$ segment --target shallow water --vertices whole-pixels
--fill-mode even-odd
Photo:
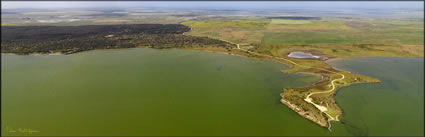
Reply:
[[[141,49],[100,50],[86,52],[63,56],[28,56],[2,55],[2,71],[3,127],[18,128],[29,128],[41,131],[32,135],[129,135],[141,135],[145,136],[156,135],[267,135],[297,134],[301,127],[308,127],[316,133],[327,133],[327,131],[298,116],[279,102],[279,95],[284,87],[293,87],[307,85],[318,79],[309,75],[290,75],[279,72],[288,66],[268,61],[256,61],[242,57],[191,50],[160,50],[139,48]],[[15,133],[3,132],[1,134],[15,135]]]
[[[379,78],[392,73],[403,74],[418,71],[421,75],[394,77],[400,81],[389,84],[361,84],[341,89],[336,97],[344,111],[343,124],[334,122],[333,133],[299,116],[294,112],[279,102],[282,88],[306,86],[319,78],[304,74],[290,74],[280,73],[288,66],[268,61],[257,61],[247,58],[199,51],[174,49],[162,50],[138,48],[139,49],[99,50],[61,56],[22,56],[2,54],[2,135],[67,136],[114,135],[163,136],[202,135],[217,136],[221,135],[264,136],[301,135],[306,136],[351,135],[383,135],[396,132],[400,134],[416,135],[421,127],[418,116],[423,116],[423,107],[415,107],[416,103],[423,106],[423,88],[411,88],[412,85],[423,85],[422,71],[424,65],[418,66],[417,62],[403,64],[406,66],[392,71],[382,71],[371,65],[364,65],[360,68],[353,67],[348,63],[352,71],[368,69]],[[413,113],[404,112],[399,115],[388,107],[380,105],[396,100],[412,106]],[[386,118],[397,119],[401,114],[409,120],[392,120],[388,122],[367,112],[393,112],[385,115]],[[28,128],[41,131],[33,134],[8,132],[9,129]],[[401,89],[408,95],[402,96],[376,93],[379,92],[400,92]],[[406,127],[406,122],[415,122],[410,129],[395,129],[400,123]],[[410,89],[398,88],[397,84],[405,84]],[[364,104],[355,101],[364,99],[372,103]],[[387,67],[397,66],[397,63],[387,62]],[[383,95],[379,101],[373,98],[378,95]],[[345,69],[340,62],[337,66]],[[369,91],[370,86],[378,86]],[[388,129],[395,130],[392,132],[383,131]],[[373,109],[364,109],[373,105]],[[406,112],[412,109],[401,109]],[[394,128],[384,128],[390,125]],[[356,96],[350,94],[361,94]],[[421,84],[417,79],[422,80]]]
[[[424,74],[424,58],[408,58],[376,57],[369,57],[367,58],[348,59],[331,61],[329,63],[338,68],[350,71],[356,73],[373,77],[382,81],[378,84],[358,84],[343,88],[338,91],[336,96],[336,100],[344,112],[342,119],[345,128],[352,134],[362,136],[423,136],[424,134]]]

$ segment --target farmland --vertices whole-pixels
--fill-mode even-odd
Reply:
[[[286,20],[267,19],[259,20],[225,20],[203,21],[191,21],[183,22],[182,24],[190,26],[193,30],[187,34],[198,36],[208,36],[231,41],[237,43],[246,48],[255,48],[257,51],[280,57],[285,55],[292,50],[316,50],[329,56],[344,57],[375,56],[423,56],[424,35],[423,20],[412,19],[396,20],[374,19],[357,19],[325,18],[319,21],[301,20],[294,20],[290,21]],[[417,49],[413,51],[408,49]]]

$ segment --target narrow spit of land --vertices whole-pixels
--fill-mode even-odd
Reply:
[[[272,56],[255,52],[245,49],[241,48],[240,44],[232,42],[227,40],[221,39],[215,38],[235,45],[237,49],[246,53],[254,55],[259,57],[263,57],[286,64],[292,66],[292,68],[285,71],[290,73],[303,72],[318,74],[322,76],[322,80],[310,86],[301,88],[291,88],[285,89],[284,88],[285,92],[281,94],[282,98],[281,102],[298,113],[300,115],[316,123],[323,127],[327,127],[330,132],[331,130],[331,121],[339,121],[338,117],[342,115],[342,111],[336,104],[333,98],[333,95],[339,87],[346,86],[355,83],[366,83],[379,82],[379,80],[365,76],[358,75],[343,71],[335,69],[323,62],[323,61],[311,59],[294,59]],[[308,62],[314,62],[313,65],[303,65],[303,61]],[[346,80],[346,75],[353,79]],[[331,89],[325,90],[326,84]],[[318,96],[318,94],[323,94],[322,96]],[[318,97],[313,97],[315,95]]]

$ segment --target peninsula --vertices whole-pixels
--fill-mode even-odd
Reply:
[[[297,88],[285,88],[281,94],[281,102],[301,116],[321,126],[331,130],[331,121],[340,121],[343,116],[343,112],[333,97],[339,88],[353,84],[360,83],[375,83],[380,82],[380,80],[370,77],[336,69],[325,63],[326,60],[337,58],[344,58],[377,56],[423,57],[423,41],[418,37],[413,41],[405,41],[401,35],[395,35],[395,33],[404,33],[406,25],[399,22],[393,21],[375,20],[371,21],[363,20],[353,21],[352,19],[338,18],[311,18],[292,16],[288,19],[281,15],[282,19],[279,17],[269,17],[266,19],[244,19],[224,20],[194,21],[181,22],[183,24],[191,27],[192,31],[184,34],[195,36],[206,36],[228,42],[237,45],[236,50],[231,50],[231,54],[241,55],[255,58],[271,60],[291,66],[291,68],[281,71],[287,73],[308,73],[320,76],[320,80],[313,84],[308,86]],[[388,30],[392,31],[384,38],[376,38],[376,36],[380,36]],[[411,24],[418,23],[418,28],[420,23],[414,20],[405,20]],[[396,39],[400,41],[393,42],[389,39]],[[302,53],[306,54],[298,57],[295,56]],[[390,25],[386,24],[397,24],[400,26]],[[376,30],[372,32],[369,30]],[[410,50],[414,48],[417,50]]]
[[[240,48],[240,45],[226,40],[222,40],[234,44],[237,46],[237,51],[232,50],[231,53],[262,59],[267,59],[291,66],[292,68],[282,71],[288,73],[308,73],[321,76],[321,80],[309,86],[301,88],[286,88],[282,94],[281,92],[281,102],[296,112],[301,116],[314,122],[323,127],[327,127],[331,132],[331,121],[339,121],[339,117],[342,115],[342,111],[338,106],[333,97],[338,88],[357,83],[373,83],[380,82],[379,80],[369,77],[335,69],[327,64],[322,60],[315,58],[319,56],[313,56],[312,59],[298,59],[286,57],[277,57],[259,53],[252,51]]]

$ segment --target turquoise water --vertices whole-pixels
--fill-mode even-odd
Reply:
[[[297,87],[309,85],[319,78],[310,75],[281,73],[280,70],[289,68],[284,65],[268,61],[257,61],[248,58],[200,51],[171,49],[162,50],[138,48],[136,49],[98,50],[62,56],[33,56],[2,55],[2,135],[65,136],[117,135],[126,136],[182,136],[195,135],[218,136],[222,135],[233,136],[271,136],[294,135],[310,136],[343,135],[384,135],[388,134],[423,135],[423,118],[418,116],[423,116],[423,64],[423,60],[406,59],[404,66],[394,70],[383,71],[368,62],[361,67],[356,67],[356,60],[336,63],[335,66],[353,68],[353,72],[365,73],[361,70],[368,70],[367,75],[376,77],[383,81],[382,84],[361,84],[343,88],[335,95],[344,112],[343,123],[334,123],[333,133],[299,116],[281,103],[279,95],[284,87]],[[39,131],[31,134],[24,132],[9,132],[20,128],[28,128]],[[396,101],[401,111],[396,111],[384,104]],[[397,62],[383,62],[378,59],[372,60],[391,67],[399,66]],[[386,79],[401,81],[388,83]],[[405,115],[406,120],[396,119]],[[367,104],[358,101],[367,100]],[[398,129],[398,125],[405,126]],[[399,77],[396,75],[409,75]]]

